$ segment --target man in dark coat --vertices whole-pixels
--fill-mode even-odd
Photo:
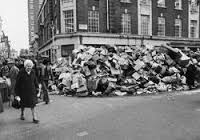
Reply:
[[[24,63],[24,68],[20,70],[20,71],[17,77],[15,88],[15,92],[18,97],[19,95],[21,106],[21,115],[20,119],[22,120],[26,119],[24,117],[24,109],[27,108],[31,108],[33,119],[33,123],[37,123],[40,121],[36,119],[34,108],[35,108],[37,101],[37,92],[38,84],[36,76],[33,70],[32,69],[34,64],[33,63],[31,60],[26,60]]]
[[[185,76],[186,78],[186,82],[189,87],[189,89],[190,89],[194,88],[195,84],[194,80],[195,81],[196,72],[196,68],[195,65],[191,62],[190,62],[187,68],[187,70]]]
[[[39,80],[42,85],[42,89],[44,94],[44,99],[42,100],[44,100],[46,104],[48,104],[50,100],[49,98],[48,91],[48,82],[51,78],[49,77],[52,77],[52,72],[49,64],[49,60],[45,59],[41,65],[40,79],[39,77],[40,80]]]

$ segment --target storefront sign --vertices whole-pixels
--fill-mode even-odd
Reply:
[[[79,24],[79,29],[82,30],[87,30],[88,27],[87,24]]]

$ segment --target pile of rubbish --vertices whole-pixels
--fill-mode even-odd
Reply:
[[[161,92],[167,92],[175,90],[188,90],[185,73],[188,65],[193,64],[198,67],[200,59],[200,52],[190,53],[193,51],[186,50],[185,52],[179,49],[170,47],[169,45],[155,46],[147,46],[139,47],[135,46],[129,47],[128,46],[122,47],[111,46],[109,45],[98,48],[91,47],[81,46],[73,51],[74,59],[72,65],[65,65],[66,63],[56,70],[62,71],[59,77],[60,82],[58,87],[65,95],[71,94],[79,96],[86,96],[90,95],[95,96],[101,96],[105,95],[107,96],[114,95],[118,96],[131,95],[136,95],[153,94]],[[198,72],[197,75],[198,78]]]

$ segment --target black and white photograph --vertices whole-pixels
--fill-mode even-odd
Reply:
[[[0,0],[0,140],[200,140],[200,0]]]

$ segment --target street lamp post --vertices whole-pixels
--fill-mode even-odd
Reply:
[[[55,38],[55,33],[54,35],[55,26],[52,21],[52,27],[51,25],[52,33],[52,45],[50,50],[51,56],[51,62],[54,62],[55,60],[54,61],[56,53],[55,55],[54,51],[55,47],[54,49],[55,45],[54,47],[55,40],[54,42]]]

